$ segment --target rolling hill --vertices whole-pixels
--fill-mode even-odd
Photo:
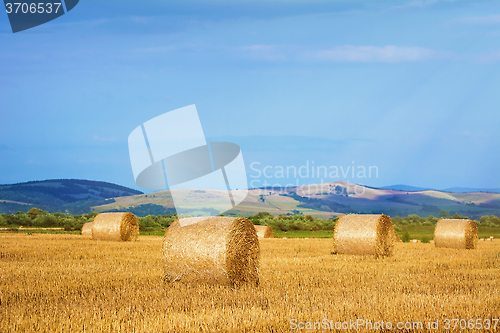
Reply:
[[[449,211],[451,216],[455,213],[473,218],[478,218],[483,215],[500,215],[500,194],[483,192],[455,193],[431,190],[417,191],[405,191],[373,188],[341,181],[331,183],[307,185],[296,187],[265,189],[249,189],[247,199],[228,213],[239,215],[248,215],[255,214],[261,211],[266,211],[274,215],[285,214],[307,214],[317,217],[330,218],[347,213],[382,213],[392,216],[405,216],[414,214],[425,217],[431,215],[438,216],[441,210]],[[108,211],[112,210],[121,211],[136,209],[145,205],[160,206],[170,209],[174,208],[169,191],[161,191],[151,193],[117,198],[112,202],[92,207],[96,211]],[[214,215],[221,212],[220,200],[221,196],[217,191],[201,191],[184,190],[183,195],[191,199],[196,198],[207,200],[205,205],[194,205],[178,213],[189,215]]]
[[[500,215],[500,193],[482,192],[481,191],[458,193],[414,188],[409,186],[397,185],[398,189],[390,188],[374,188],[341,181],[331,183],[306,185],[298,187],[249,189],[247,199],[227,213],[238,215],[252,215],[265,210],[273,215],[302,214],[325,218],[332,218],[345,213],[382,213],[392,216],[404,216],[415,214],[424,217],[431,215],[436,216],[443,210],[477,219],[484,215]],[[0,186],[0,213],[14,213],[18,211],[27,211],[31,208],[35,207],[52,212],[64,212],[76,214],[111,211],[129,211],[139,216],[176,213],[169,191],[161,191],[144,194],[142,192],[111,183],[83,180],[47,180]],[[202,215],[218,215],[222,210],[221,192],[206,190],[201,191],[183,190],[182,194],[192,202],[199,202],[176,212],[182,214],[195,216]]]
[[[18,211],[26,211],[33,207],[36,207],[51,212],[66,212],[74,214],[89,213],[90,207],[115,201],[114,198],[142,194],[142,192],[118,185],[106,182],[70,179],[61,179],[59,180],[31,181],[30,182],[6,185],[0,185],[0,213],[14,213]]]

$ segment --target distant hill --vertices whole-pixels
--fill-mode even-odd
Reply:
[[[395,190],[399,191],[412,192],[424,191],[429,190],[433,190],[429,188],[424,188],[411,186],[407,185],[399,184],[397,185],[395,185],[380,187],[380,189]]]
[[[500,189],[498,188],[474,188],[456,187],[452,187],[454,188],[449,188],[442,190],[446,192],[461,193],[465,193],[480,192],[499,193],[500,193]]]
[[[281,214],[285,215],[302,214],[325,218],[330,218],[346,213],[379,214],[383,213],[392,217],[414,214],[424,217],[431,215],[438,217],[441,211],[477,219],[484,215],[500,215],[500,193],[453,193],[433,190],[417,191],[404,191],[392,189],[379,189],[340,181],[331,183],[306,185],[297,187],[260,189],[249,189],[247,198],[235,208],[228,212],[236,215],[253,215],[264,210],[276,216]],[[145,209],[174,209],[173,203],[169,191],[160,191],[128,197],[115,198],[115,202],[111,202],[91,208],[96,211],[140,211],[143,215],[148,213]],[[221,212],[221,199],[219,191],[202,191],[183,190],[182,195],[191,200],[197,197],[205,204],[192,208],[177,213],[193,216],[204,215],[215,215]]]
[[[468,193],[483,192],[496,193],[500,193],[500,188],[478,188],[456,187],[448,188],[441,190],[437,190],[429,188],[416,187],[402,184],[397,184],[399,185],[395,185],[380,187],[380,189],[395,190],[399,191],[412,192],[429,191],[429,190],[433,191],[437,191],[457,193]]]
[[[325,218],[330,218],[347,213],[376,214],[383,213],[392,217],[414,214],[424,217],[431,215],[437,216],[441,213],[447,212],[477,219],[484,215],[500,215],[500,193],[478,191],[460,192],[460,188],[452,188],[456,192],[425,189],[404,185],[396,185],[383,188],[375,188],[339,181],[330,183],[305,185],[297,187],[262,189],[249,189],[247,198],[228,213],[238,215],[253,215],[262,211],[266,211],[276,216],[281,214],[285,215],[302,214]],[[35,207],[52,212],[66,212],[74,214],[113,211],[129,211],[139,216],[172,214],[176,211],[169,191],[161,191],[144,194],[136,190],[110,183],[84,180],[48,180],[6,185],[0,185],[0,213],[14,213],[18,211],[27,211],[31,208]],[[177,213],[194,216],[205,215],[216,215],[222,212],[224,205],[220,191],[204,191],[182,190],[182,196],[204,203],[177,211]]]
[[[90,213],[90,207],[115,201],[113,198],[142,194],[142,192],[122,186],[106,182],[70,179],[61,179],[59,180],[31,181],[30,182],[5,185],[0,185],[0,213],[14,213],[18,211],[26,211],[33,207],[36,207],[51,212],[66,212],[74,214]]]

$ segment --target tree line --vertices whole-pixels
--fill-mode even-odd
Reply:
[[[67,231],[80,231],[85,223],[92,222],[98,212],[94,212],[89,214],[73,215],[61,213],[50,213],[37,208],[31,208],[27,213],[20,211],[14,214],[0,214],[0,227],[16,228],[20,226],[34,228],[60,227]],[[274,216],[267,212],[260,212],[258,214],[247,216],[255,225],[263,225],[270,226],[273,230],[286,231],[303,230],[307,231],[334,230],[338,217],[331,219],[316,218],[310,215],[304,215],[299,212],[294,215],[284,215]],[[450,216],[448,211],[441,211],[438,217],[431,216],[423,218],[416,215],[409,215],[405,217],[396,216],[391,218],[392,222],[396,227],[405,226],[434,226],[440,218],[467,219],[467,216],[461,216],[457,214]],[[165,230],[174,220],[178,218],[178,214],[160,214],[156,215],[149,215],[142,217],[137,217],[139,224],[140,231],[145,232],[149,232]],[[477,224],[482,226],[493,227],[500,227],[500,217],[493,215],[487,215],[481,217]]]
[[[14,214],[0,214],[0,227],[15,228],[20,226],[30,228],[51,228],[58,227],[62,228],[66,231],[80,231],[85,223],[92,222],[99,213],[95,212],[88,214],[75,215],[60,213],[50,213],[37,208],[31,208],[27,213],[20,211]],[[171,215],[150,215],[143,217],[137,217],[140,229],[140,231],[154,231],[167,228],[177,217],[176,213]]]

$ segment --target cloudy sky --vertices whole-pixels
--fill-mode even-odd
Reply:
[[[262,0],[220,1],[82,0],[72,11],[54,21],[13,35],[6,13],[0,16],[0,184],[58,178],[73,178],[108,181],[139,189],[135,184],[128,155],[127,138],[131,131],[143,122],[168,111],[192,104],[196,105],[207,139],[233,141],[241,146],[250,180],[262,181],[267,179],[261,172],[267,167],[268,182],[284,184],[297,181],[301,184],[342,179],[373,186],[400,184],[437,188],[457,187],[500,188],[500,1],[306,1]],[[279,167],[299,167],[310,165],[339,169],[339,177],[280,177]],[[362,168],[377,167],[377,175],[362,177],[345,172],[348,167]]]

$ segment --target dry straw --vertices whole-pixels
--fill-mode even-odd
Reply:
[[[101,213],[96,216],[93,222],[92,233],[93,240],[102,240],[125,241],[133,241],[137,240],[139,233],[139,227],[138,222],[134,214],[130,213]]]
[[[393,238],[394,242],[394,243],[401,242],[400,236],[395,232],[394,228],[390,228],[390,233]]]
[[[92,222],[87,222],[89,223],[85,223],[82,228],[82,236],[92,237]]]
[[[255,225],[254,227],[255,227],[257,234],[258,237],[261,238],[274,238],[274,234],[272,228],[268,226]]]
[[[195,282],[201,282],[239,285],[243,283],[259,284],[258,266],[260,253],[258,236],[252,222],[245,218],[237,217],[209,217],[200,222],[191,224],[183,219],[186,225],[182,227],[178,220],[174,221],[166,231],[163,244],[163,253],[166,265],[165,279],[170,282],[179,281],[190,283]]]
[[[351,214],[340,217],[336,224],[334,234],[334,253],[343,254],[370,255],[375,255],[375,257],[382,257],[391,255],[394,246],[395,236],[392,223],[389,217],[385,215],[360,215]]]
[[[435,246],[444,248],[467,249],[476,249],[478,238],[478,229],[475,221],[462,219],[440,219],[436,225],[434,235]]]

